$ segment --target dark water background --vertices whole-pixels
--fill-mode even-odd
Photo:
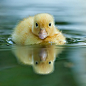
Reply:
[[[43,0],[33,0],[29,1],[25,0],[0,0],[0,86],[86,86],[86,0]],[[16,56],[14,55],[13,50],[16,50],[14,46],[13,48],[12,42],[10,40],[10,36],[12,32],[13,29],[18,22],[24,18],[29,16],[30,15],[34,15],[38,13],[49,13],[53,15],[55,19],[56,27],[57,25],[58,29],[62,30],[63,34],[66,36],[67,40],[67,44],[66,44],[62,46],[55,46],[55,50],[57,50],[57,52],[61,49],[63,49],[59,55],[57,55],[57,57],[54,63],[54,69],[53,73],[47,75],[43,75],[37,74],[33,71],[33,67],[30,65],[21,64],[18,60]],[[39,47],[37,46],[28,46],[28,49],[32,49],[34,48],[39,49]],[[23,52],[22,50],[20,53]]]

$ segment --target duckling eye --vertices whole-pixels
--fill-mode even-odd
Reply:
[[[48,63],[51,64],[51,62]]]
[[[39,62],[34,63],[37,65],[38,63]]]
[[[38,23],[36,23],[36,27],[38,27]]]
[[[49,26],[51,26],[51,23],[49,23]]]

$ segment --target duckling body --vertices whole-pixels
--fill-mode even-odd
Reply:
[[[57,45],[64,44],[65,42],[65,38],[59,30],[55,27],[54,22],[53,16],[49,14],[45,13],[41,14],[38,14],[32,17],[27,18],[20,22],[14,29],[14,31],[12,35],[12,39],[16,44],[23,45],[38,44],[43,43],[47,43],[51,42],[57,44]]]

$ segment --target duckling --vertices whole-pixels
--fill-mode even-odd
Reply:
[[[12,34],[12,39],[16,44],[23,45],[37,44],[46,43],[55,43],[56,45],[60,45],[65,43],[65,38],[61,32],[55,27],[54,20],[53,16],[47,13],[40,13],[42,14],[38,14],[34,16],[31,16],[25,19],[22,20],[24,21],[22,21],[14,28],[14,32]]]

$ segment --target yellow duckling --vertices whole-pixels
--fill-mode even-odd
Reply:
[[[25,19],[18,24],[14,29],[14,31],[12,35],[12,39],[16,44],[25,45],[35,44],[44,43],[54,43],[58,45],[66,43],[65,42],[65,38],[60,31],[56,28],[54,23],[54,19],[52,15],[45,13],[41,13],[43,14],[38,14],[33,17],[30,17]]]

